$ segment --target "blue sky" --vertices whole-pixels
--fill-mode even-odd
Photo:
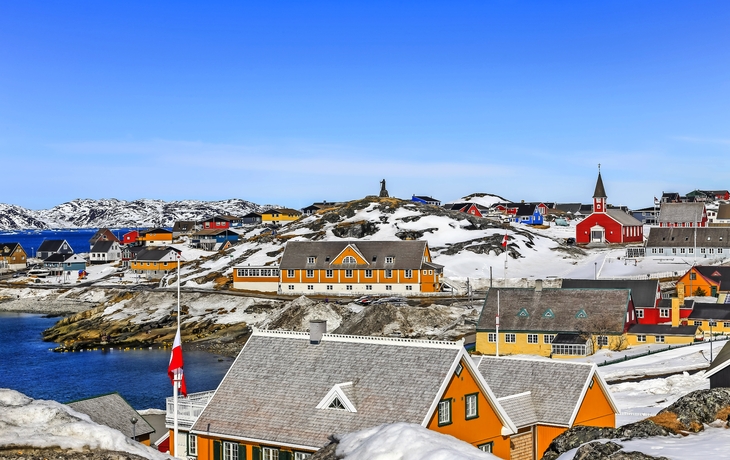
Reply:
[[[243,199],[298,208],[316,201],[350,200],[379,192],[379,181],[385,177],[391,195],[407,198],[414,192],[449,201],[474,192],[496,193],[510,200],[590,202],[599,162],[610,203],[646,207],[664,190],[685,193],[694,189],[729,189],[730,109],[730,3],[722,1],[577,1],[369,2],[3,2],[0,6],[0,149],[4,171],[0,185],[0,201],[39,210],[76,198]]]

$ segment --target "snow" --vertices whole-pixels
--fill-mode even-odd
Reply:
[[[467,443],[448,435],[437,433],[419,425],[404,423],[395,423],[383,425],[344,435],[340,440],[336,454],[346,460],[449,460],[456,459],[469,460],[492,459],[499,458],[491,454],[483,452]]]
[[[16,391],[8,389],[0,389],[0,448],[5,447],[59,448],[76,450],[89,449],[103,449],[130,453],[150,459],[169,459],[170,457],[140,443],[133,441],[117,430],[95,423],[86,415],[75,411],[69,407],[54,401],[42,400],[34,400]]]

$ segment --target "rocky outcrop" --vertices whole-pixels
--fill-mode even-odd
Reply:
[[[107,450],[86,450],[82,451],[54,448],[35,449],[14,448],[8,449],[0,450],[0,460],[147,460],[146,457],[139,456],[131,453],[111,451]]]

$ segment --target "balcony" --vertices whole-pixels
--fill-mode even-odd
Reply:
[[[202,412],[204,408],[215,392],[213,391],[202,392],[189,394],[187,398],[178,397],[178,429],[189,430]],[[174,407],[173,396],[166,398],[166,413],[165,424],[168,429],[174,428]]]

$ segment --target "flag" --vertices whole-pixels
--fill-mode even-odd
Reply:
[[[508,236],[509,235],[505,234],[503,239],[501,245],[506,248],[508,240]]]
[[[180,385],[180,391],[183,396],[187,396],[187,392],[183,370],[183,360],[179,325],[178,327],[174,341],[170,361],[168,368],[168,375],[174,387],[175,384],[174,378],[175,376],[175,371],[179,370],[181,378]]]
[[[659,203],[659,200],[655,195],[654,199],[654,203],[657,204]]]

